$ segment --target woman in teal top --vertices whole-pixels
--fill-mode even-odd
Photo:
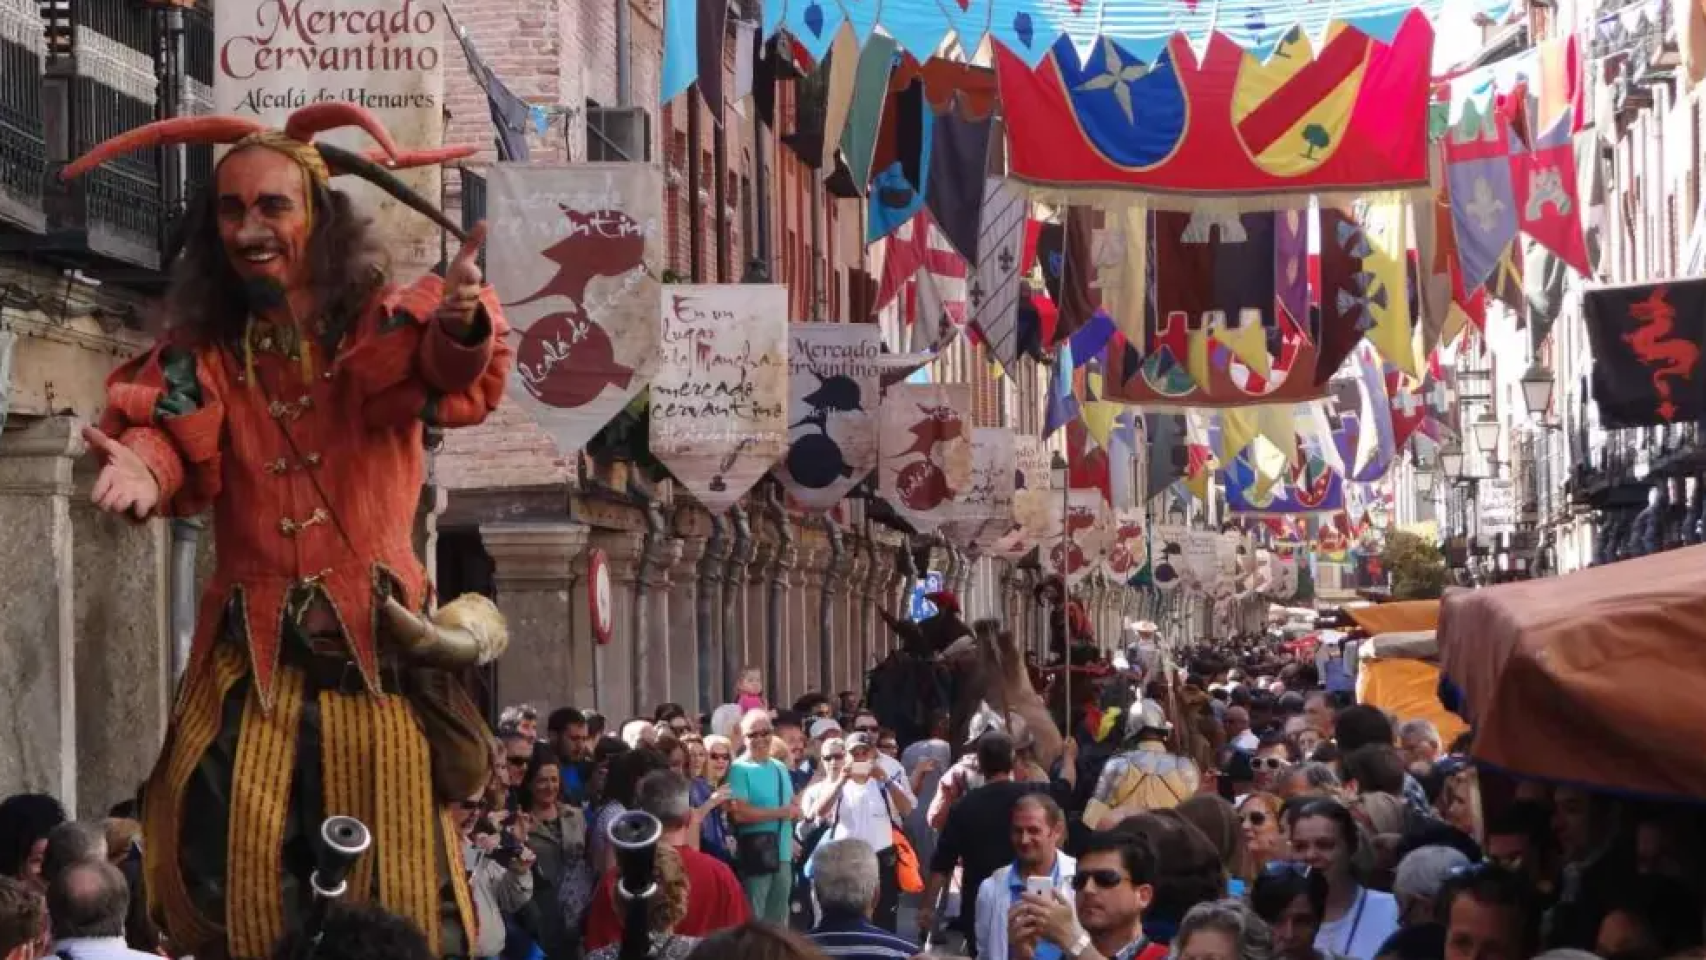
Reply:
[[[741,721],[741,732],[746,742],[746,753],[732,765],[727,782],[731,792],[730,816],[737,826],[737,838],[765,834],[777,835],[777,870],[760,873],[752,871],[748,855],[738,855],[741,879],[755,918],[785,926],[789,920],[789,906],[792,886],[793,826],[800,813],[784,763],[772,758],[773,727],[767,711],[752,710]],[[741,846],[749,845],[737,839]]]

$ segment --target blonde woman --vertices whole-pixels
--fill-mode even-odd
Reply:
[[[702,759],[698,764],[699,772],[691,778],[689,788],[690,802],[698,829],[689,831],[689,835],[698,837],[698,849],[724,863],[732,869],[736,868],[734,834],[725,805],[730,796],[726,782],[734,754],[733,744],[726,736],[712,735],[704,738],[698,751]]]
[[[647,901],[649,948],[646,953],[647,960],[684,960],[700,942],[700,938],[676,934],[673,929],[686,916],[690,887],[680,855],[675,848],[666,844],[658,844],[655,855],[655,892]],[[586,960],[618,960],[623,946],[618,942],[594,950],[586,955]],[[621,900],[616,884],[610,889],[620,916],[626,916],[627,904]]]

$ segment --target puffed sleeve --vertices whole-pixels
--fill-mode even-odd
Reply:
[[[154,475],[160,489],[160,513],[169,516],[190,516],[203,512],[218,495],[221,485],[221,436],[224,424],[224,406],[202,370],[195,349],[166,342],[115,369],[107,381],[107,403],[99,429],[136,453]]]
[[[508,342],[508,329],[494,291],[488,285],[482,293],[482,304],[466,337],[455,338],[434,315],[442,299],[442,279],[431,273],[408,287],[387,289],[378,295],[345,362],[363,396],[364,418],[372,426],[392,426],[416,420],[435,426],[460,427],[478,424],[501,402],[514,351]]]

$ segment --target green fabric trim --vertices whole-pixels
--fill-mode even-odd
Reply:
[[[158,418],[171,418],[193,413],[201,408],[203,401],[202,391],[198,380],[196,359],[193,353],[185,349],[167,347],[161,350],[160,361],[164,382],[162,395],[156,402],[154,413]]]
[[[378,333],[387,334],[406,327],[416,320],[410,312],[400,309],[393,309],[385,314],[381,319],[378,326]]]

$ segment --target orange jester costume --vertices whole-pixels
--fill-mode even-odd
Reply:
[[[108,383],[108,408],[89,442],[108,459],[95,493],[98,505],[135,516],[213,514],[217,565],[200,605],[192,658],[180,685],[173,721],[144,797],[146,890],[175,954],[261,958],[306,909],[318,823],[332,814],[355,815],[374,831],[374,844],[353,870],[349,898],[378,903],[418,924],[439,956],[468,955],[476,928],[453,805],[484,788],[490,757],[483,726],[454,672],[495,658],[508,640],[490,602],[466,597],[425,619],[431,591],[411,537],[424,471],[423,427],[477,424],[501,401],[511,361],[505,322],[473,259],[477,237],[445,272],[403,287],[387,282],[365,223],[330,181],[341,174],[367,179],[460,237],[462,232],[386,170],[466,155],[455,148],[401,155],[374,117],[348,104],[322,104],[296,112],[280,132],[241,118],[201,117],[157,122],[107,142],[65,169],[70,179],[122,153],[169,144],[216,143],[231,146],[216,172],[218,186],[193,202],[168,308],[167,331],[155,349],[118,368]],[[380,145],[381,162],[312,140],[326,128],[363,127]]]

